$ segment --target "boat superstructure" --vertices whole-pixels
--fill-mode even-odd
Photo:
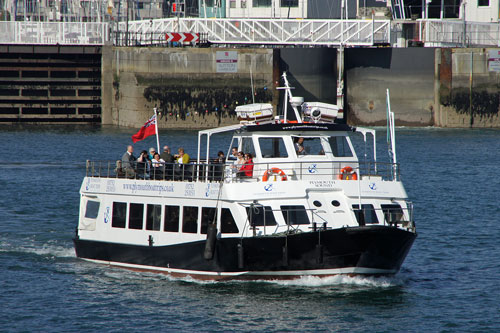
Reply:
[[[187,275],[202,279],[285,279],[308,275],[323,276],[339,274],[393,274],[398,272],[416,236],[411,205],[401,181],[397,164],[376,162],[375,130],[347,126],[335,122],[338,110],[335,105],[320,103],[305,103],[286,92],[298,120],[290,123],[284,118],[273,119],[266,114],[269,106],[256,103],[254,115],[251,105],[244,107],[240,124],[199,132],[197,163],[182,165],[164,165],[160,176],[126,178],[105,163],[87,162],[87,174],[81,186],[80,218],[74,243],[78,257],[96,262],[175,275]],[[235,147],[254,156],[251,176],[241,174],[229,158],[224,164],[211,161],[210,140],[212,136],[227,131],[233,131],[233,139],[227,148]],[[360,135],[363,143],[372,145],[372,153],[358,157],[351,139],[355,135]],[[296,146],[299,142],[304,149],[299,153]]]

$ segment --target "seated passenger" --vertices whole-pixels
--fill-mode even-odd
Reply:
[[[238,173],[239,177],[244,178],[250,178],[253,176],[253,172],[254,164],[252,159],[253,157],[251,153],[247,153],[246,155],[245,153],[245,162],[240,169]]]
[[[305,138],[299,137],[295,143],[294,145],[296,150],[297,155],[306,155],[306,151],[303,145],[304,139]]]
[[[125,176],[125,172],[123,168],[122,167],[122,162],[121,160],[117,160],[116,162],[116,166],[114,170],[115,174],[116,174],[117,178],[124,178]]]
[[[155,152],[152,162],[151,175],[153,179],[159,180],[163,179],[165,161],[164,160],[160,158],[160,154],[156,153]]]
[[[192,170],[193,169],[186,165],[188,165],[190,161],[190,159],[189,155],[185,153],[183,148],[182,147],[178,149],[178,154],[174,156],[177,163],[175,166],[174,171],[174,179],[177,180],[190,180],[192,175]]]
[[[182,147],[178,149],[178,153],[179,154],[175,155],[176,162],[180,164],[187,164],[190,162],[190,158],[189,155],[184,152],[184,147],[183,149]]]

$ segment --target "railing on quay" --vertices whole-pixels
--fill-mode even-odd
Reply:
[[[420,39],[424,42],[426,47],[477,47],[500,46],[500,23],[485,23],[475,22],[453,21],[431,20],[419,21],[419,29]]]
[[[163,19],[120,22],[117,29],[122,32],[147,34],[152,32],[157,33],[177,32],[188,33],[207,33],[209,42],[215,44],[279,45],[330,46],[349,45],[370,46],[376,44],[386,44],[390,42],[390,20],[336,20],[324,19],[320,20],[308,19],[303,20],[291,19],[254,19],[236,18],[218,19],[196,18],[169,18]]]
[[[133,21],[110,24],[106,22],[52,22],[0,21],[0,44],[61,45],[102,45],[111,43],[117,46],[176,46],[168,43],[164,34],[176,32],[201,34],[198,46],[208,44],[231,45],[286,46],[360,46],[389,45],[396,42],[394,36],[403,38],[400,23],[416,25],[418,36],[415,40],[427,47],[500,47],[500,23],[465,22],[458,20],[446,20],[428,19],[415,21],[411,20],[351,20],[239,19],[175,18]]]
[[[99,22],[35,22],[13,21],[0,21],[0,44],[23,44],[46,45],[103,45],[109,41],[109,30],[108,23]]]
[[[131,167],[122,167],[122,161],[86,161],[86,176],[102,178],[122,178],[144,180],[211,182],[224,182],[228,183],[241,182],[251,182],[273,180],[289,181],[308,180],[355,180],[364,177],[372,177],[387,180],[400,180],[399,166],[391,163],[372,162],[322,161],[255,163],[249,175],[231,163],[199,163],[180,164],[174,163],[161,163],[158,167],[148,166],[142,163],[137,163]]]

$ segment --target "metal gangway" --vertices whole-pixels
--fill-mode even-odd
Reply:
[[[390,43],[390,20],[342,20],[310,19],[250,19],[242,18],[236,19],[232,18],[228,19],[184,18],[170,18],[145,21],[120,22],[118,31],[122,34],[127,33],[132,39],[139,34],[145,36],[145,40],[152,34],[160,34],[168,32],[193,33],[207,33],[210,44],[256,45],[338,46],[370,46]]]
[[[60,22],[0,21],[0,44],[57,45],[100,45],[111,44],[117,46],[169,46],[166,39],[166,33],[185,33],[200,34],[200,40],[210,44],[223,46],[240,45],[264,47],[285,46],[309,47],[392,46],[396,45],[398,39],[404,38],[401,28],[402,24],[415,24],[419,42],[426,47],[500,47],[500,23],[462,22],[458,20],[401,20],[397,21],[368,19],[363,20],[268,19],[226,18],[169,18],[165,19],[143,20],[115,23],[99,22]]]

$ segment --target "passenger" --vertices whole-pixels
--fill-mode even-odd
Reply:
[[[177,163],[182,164],[187,164],[190,162],[190,158],[189,155],[184,152],[184,147],[183,149],[182,147],[178,149],[178,153],[175,157],[177,161]]]
[[[245,158],[244,160],[245,153],[244,155],[243,151],[241,151],[237,153],[237,160],[234,161],[233,168],[235,172],[238,172],[241,168],[241,167],[245,162]]]
[[[153,167],[157,168],[162,166],[165,162],[162,158],[161,160],[160,154],[156,153],[155,152],[152,162],[152,167]]]
[[[214,181],[219,181],[223,179],[224,174],[225,162],[226,162],[225,155],[221,150],[217,154],[217,158],[212,161],[209,163],[208,168],[208,174],[209,180]]]
[[[175,161],[174,157],[171,153],[169,146],[165,145],[163,148],[163,152],[160,154],[160,158],[164,160],[165,162],[165,168],[164,170],[165,178],[169,180],[173,179],[173,164]]]
[[[128,145],[130,146],[127,146],[127,151],[123,154],[122,159],[122,169],[125,173],[126,178],[134,178],[136,174],[135,167],[136,169],[136,158],[133,154],[134,149],[132,145]]]
[[[124,178],[125,176],[125,172],[123,168],[122,167],[122,162],[121,160],[117,160],[116,162],[116,166],[114,170],[115,174],[116,174],[117,178]]]
[[[162,158],[161,160],[160,154],[156,153],[155,152],[152,162],[152,178],[158,180],[159,180],[163,179],[165,162]]]
[[[233,161],[238,159],[237,156],[238,156],[238,152],[237,147],[232,147],[231,151],[231,155],[229,157],[228,155],[228,160],[233,160]]]
[[[140,156],[137,160],[137,176],[143,179],[150,179],[149,175],[151,163],[151,161],[149,158],[147,150],[143,150]]]
[[[150,149],[149,147],[149,152],[148,156],[150,161],[152,161],[154,157],[155,152],[156,154],[155,148],[151,147]]]
[[[237,174],[242,178],[250,178],[253,176],[253,172],[254,164],[252,159],[253,157],[251,153],[247,153],[244,157],[245,162],[240,169],[239,173]]]
[[[175,157],[177,164],[175,165],[174,172],[174,179],[179,180],[190,180],[192,176],[191,168],[188,165],[190,161],[190,159],[189,155],[184,152],[184,147],[183,149],[182,147],[178,149],[178,153]]]
[[[217,159],[216,159],[215,163],[221,164],[225,163],[225,156],[223,152],[221,151],[219,151],[217,155]]]
[[[300,137],[299,137],[295,143],[295,147],[297,155],[306,155],[306,152],[304,146],[303,147],[304,138]]]
[[[164,160],[166,164],[167,163],[174,163],[174,158],[170,151],[170,150],[169,146],[165,145],[163,148],[163,152],[160,154],[160,158]]]

